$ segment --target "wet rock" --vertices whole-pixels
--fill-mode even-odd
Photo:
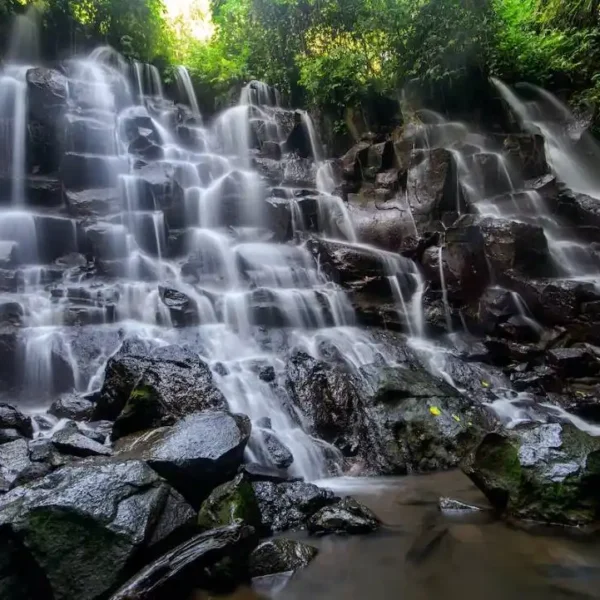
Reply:
[[[28,96],[29,110],[32,115],[43,122],[45,122],[56,117],[66,106],[68,95],[68,83],[66,77],[58,71],[42,67],[36,67],[28,70],[26,76],[28,91]]]
[[[294,461],[294,457],[290,451],[277,437],[273,432],[261,430],[257,433],[260,438],[268,456],[271,460],[273,465],[277,468],[284,469],[288,468]]]
[[[293,572],[307,567],[310,563],[318,554],[318,549],[312,546],[293,540],[289,540],[280,538],[262,541],[250,556],[249,565],[250,577],[259,577],[287,572]]]
[[[0,403],[0,428],[7,429],[14,429],[25,438],[33,438],[33,426],[30,418],[22,413],[16,408],[8,404]]]
[[[588,349],[584,347],[574,347],[570,348],[559,348],[551,350],[547,353],[549,361],[563,377],[570,377],[574,378],[583,377],[590,377],[598,375],[600,371],[600,362],[596,356]]]
[[[283,177],[282,182],[286,185],[301,188],[316,188],[316,165],[311,159],[295,158],[284,161]]]
[[[445,235],[446,244],[442,254],[444,274],[449,297],[459,302],[468,301],[478,298],[487,285],[489,275],[485,252],[485,242],[480,228],[473,224],[467,217],[456,222],[454,226],[447,229]],[[424,254],[423,259],[428,277],[440,285],[439,276],[439,251],[435,248],[431,248]],[[426,257],[428,251],[433,259],[428,269]]]
[[[185,174],[178,170],[176,166],[167,162],[157,162],[144,167],[137,172],[139,178],[137,182],[139,196],[143,204],[139,209],[154,210],[158,207],[164,210],[176,211],[183,208],[183,195],[182,178]],[[170,226],[176,227],[176,224],[167,219]]]
[[[363,177],[366,179],[370,179],[374,180],[379,173],[390,169],[394,166],[395,158],[393,143],[390,141],[386,141],[380,143],[374,144],[369,147],[367,155],[367,163],[366,168],[363,169]]]
[[[263,481],[252,483],[261,516],[263,530],[273,532],[301,528],[305,526],[308,519],[324,506],[334,503],[337,499],[331,491],[320,488],[312,484],[300,482],[278,483]]]
[[[242,470],[251,482],[263,481],[275,483],[280,483],[296,481],[302,481],[302,478],[296,478],[292,477],[284,470],[266,466],[256,463],[247,463],[242,466]]]
[[[8,491],[12,486],[18,477],[32,465],[29,455],[29,450],[27,441],[23,439],[13,441],[0,445],[0,481],[4,485],[0,485],[0,491]]]
[[[0,445],[8,442],[12,442],[24,438],[16,429],[8,428],[2,428],[0,431]]]
[[[128,148],[128,153],[148,161],[156,161],[164,158],[164,149],[146,136],[140,135],[131,142]]]
[[[441,218],[445,212],[457,212],[459,208],[464,213],[466,206],[461,186],[457,185],[457,169],[451,152],[443,149],[434,149],[432,150],[417,150],[412,153],[407,178],[408,203],[415,221],[418,225],[428,225]]]
[[[0,384],[3,389],[12,389],[17,382],[19,370],[18,360],[19,344],[19,339],[18,328],[11,325],[4,325],[0,327]]]
[[[65,199],[68,211],[71,216],[78,218],[105,216],[117,211],[119,207],[120,198],[118,189],[112,188],[101,188],[99,189],[88,189],[79,191],[69,190],[65,190]]]
[[[117,352],[108,360],[105,372],[104,382],[97,399],[94,414],[94,420],[115,420],[121,412],[140,376],[149,364],[152,348],[146,343],[136,339],[125,340]]]
[[[119,135],[131,143],[140,136],[142,136],[155,142],[160,141],[160,136],[151,117],[141,108],[140,112],[135,114],[136,108],[126,114],[120,116],[119,122],[120,128]]]
[[[349,179],[361,179],[362,177],[363,166],[366,166],[368,159],[368,154],[370,146],[369,142],[361,141],[350,149],[341,159],[343,175]]]
[[[364,429],[362,405],[354,384],[353,377],[345,370],[335,365],[317,360],[303,352],[295,352],[288,360],[285,371],[287,376],[286,386],[296,406],[300,408],[305,418],[308,431],[314,435],[341,448],[344,453],[354,454],[358,448],[360,435]]]
[[[48,411],[52,415],[58,418],[63,418],[84,421],[91,420],[94,409],[94,405],[92,401],[85,397],[75,394],[67,394],[62,396],[53,402]]]
[[[198,526],[205,530],[238,523],[251,526],[258,530],[261,525],[261,516],[252,485],[249,479],[242,473],[233,480],[217,487],[202,504],[198,517]]]
[[[179,327],[191,326],[198,323],[198,312],[196,304],[188,295],[176,289],[159,286],[159,294],[161,301],[169,310],[174,326]]]
[[[440,511],[444,512],[455,513],[461,513],[478,512],[482,510],[480,507],[468,504],[458,500],[452,498],[446,497],[440,497],[438,504]]]
[[[55,176],[33,175],[29,175],[25,181],[25,192],[27,204],[46,208],[62,206],[63,201],[63,192],[61,183]]]
[[[15,266],[18,262],[18,256],[19,248],[17,242],[5,241],[0,241],[0,268],[4,269],[8,269]]]
[[[216,410],[226,408],[227,404],[224,397],[214,384],[211,369],[195,353],[178,346],[167,346],[155,350],[145,361],[145,367],[134,384],[115,423],[113,434],[114,439],[138,431],[175,423],[178,419],[198,411],[210,409]]]
[[[307,526],[309,532],[316,535],[337,534],[363,534],[375,531],[379,526],[379,521],[375,515],[369,509],[350,497],[347,497],[336,504],[322,508],[309,519]]]
[[[569,220],[572,224],[579,225],[590,225],[600,227],[600,210],[597,199],[585,194],[577,193],[567,189],[562,189],[558,196],[558,204],[556,211],[559,216]]]
[[[73,114],[68,114],[65,118],[65,147],[67,151],[84,154],[113,155],[117,153],[114,125],[98,120]]]
[[[281,146],[278,142],[272,141],[265,141],[262,145],[261,150],[261,154],[266,157],[271,159],[280,160],[282,155],[282,151]]]
[[[363,368],[361,396],[368,424],[367,432],[373,446],[379,449],[376,453],[371,450],[365,457],[371,464],[375,463],[378,472],[389,474],[411,472],[425,472],[456,467],[461,459],[495,423],[490,414],[471,398],[460,395],[444,381],[434,379],[427,372],[415,367],[400,366],[396,367]]]
[[[177,489],[194,505],[198,506],[216,486],[227,481],[233,477],[242,463],[244,451],[250,435],[251,426],[248,417],[219,412],[204,412],[187,416],[172,427],[164,427],[139,434],[135,434],[120,440],[115,449],[123,455],[142,459]]]
[[[360,248],[342,242],[312,239],[307,242],[307,247],[319,263],[322,269],[335,281],[343,285],[348,285],[370,276],[380,276],[386,273],[384,264],[381,256],[377,251]]]
[[[501,433],[489,433],[466,459],[462,469],[485,494],[496,509],[510,517],[553,523],[573,525],[584,525],[595,521],[600,513],[599,497],[595,491],[600,481],[600,439],[593,437],[569,424],[550,423],[546,424],[529,423]]]
[[[253,168],[257,170],[259,174],[273,185],[280,185],[284,180],[285,170],[283,161],[276,160],[271,158],[261,157],[253,157],[251,162]]]
[[[67,152],[63,156],[60,168],[60,178],[65,188],[71,190],[82,190],[86,188],[116,188],[120,174],[126,174],[128,170],[128,164],[126,159],[114,156],[100,156]]]
[[[80,433],[77,427],[60,429],[56,434],[54,434],[51,441],[58,450],[63,453],[68,455],[80,457],[97,456],[109,456],[113,453],[109,448]]]
[[[49,587],[48,596],[60,600],[92,600],[103,596],[131,575],[132,561],[139,559],[140,555],[188,522],[193,516],[193,510],[154,471],[140,461],[119,461],[100,459],[65,467],[32,484],[17,488],[0,500],[0,525],[5,535],[19,541],[14,548],[4,545],[0,551],[3,560],[29,560],[36,563],[38,568],[29,572],[21,583],[27,590],[30,585],[39,588]]]
[[[516,269],[533,276],[543,276],[551,272],[553,268],[549,254],[547,240],[541,227],[515,221],[486,218],[478,223],[484,240],[485,252],[494,273],[501,274],[511,269]]]
[[[188,590],[200,588],[204,590],[222,589],[223,585],[230,591],[246,579],[248,557],[259,540],[251,527],[236,524],[199,534],[173,549],[153,562],[133,577],[111,596],[109,600],[153,600],[179,594],[181,590]]]
[[[275,198],[270,198],[265,201],[266,222],[265,224],[273,234],[273,240],[282,242],[291,239],[292,235],[292,215],[289,202],[288,200],[282,200]]]
[[[546,159],[545,142],[543,136],[535,134],[508,134],[501,140],[502,146],[502,153],[508,160],[510,164],[520,172],[525,179],[541,177],[549,172],[549,167]]]
[[[284,152],[291,152],[303,158],[312,158],[312,145],[309,132],[302,119],[300,112],[294,112],[294,124],[284,144]]]

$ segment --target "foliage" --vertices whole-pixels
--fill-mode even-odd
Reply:
[[[39,0],[35,2],[29,2],[17,0],[0,0],[0,19],[3,24],[9,24],[11,15],[22,11],[30,5],[35,4],[42,16],[42,47],[47,58],[85,51],[99,44],[109,44],[126,56],[148,61],[161,57],[171,58],[173,39],[167,18],[163,0]]]
[[[415,84],[432,98],[462,93],[478,94],[474,80],[483,81],[491,74],[509,81],[528,80],[553,88],[569,89],[578,99],[600,103],[600,0],[211,0],[210,8],[213,31],[209,39],[199,38],[193,24],[204,16],[196,6],[191,13],[172,22],[167,17],[163,0],[34,0],[43,7],[43,47],[47,58],[59,57],[69,52],[80,52],[98,44],[110,44],[127,56],[161,65],[186,64],[203,91],[225,98],[229,90],[250,79],[262,79],[280,88],[294,104],[313,105],[341,124],[348,108],[360,108],[378,98],[397,98],[400,91]],[[23,9],[29,0],[0,0],[0,32],[6,40],[8,16]]]

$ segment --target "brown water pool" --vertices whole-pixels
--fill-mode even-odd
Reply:
[[[449,472],[435,475],[354,480],[349,479],[333,480],[323,483],[341,494],[351,494],[374,510],[385,525],[380,532],[372,536],[311,538],[310,542],[320,548],[320,553],[309,567],[293,576],[286,584],[258,590],[244,589],[238,591],[230,600],[252,600],[269,597],[279,600],[501,600],[556,600],[600,598],[600,540],[566,535],[565,531],[533,532],[510,527],[487,512],[459,516],[443,514],[438,510],[438,497],[447,496],[486,507],[486,500],[461,472]],[[307,539],[303,534],[295,534],[296,539]],[[204,594],[196,593],[193,598],[204,598]]]

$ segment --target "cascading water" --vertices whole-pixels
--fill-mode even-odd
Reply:
[[[109,48],[100,48],[85,58],[66,61],[63,74],[52,74],[65,89],[65,144],[60,174],[71,218],[64,217],[63,206],[38,214],[24,192],[13,193],[10,211],[0,214],[0,242],[24,280],[2,298],[21,306],[20,351],[22,362],[14,384],[34,412],[63,392],[93,393],[101,387],[105,363],[125,339],[135,337],[153,347],[188,340],[213,369],[213,375],[233,411],[249,415],[255,427],[247,450],[250,460],[268,464],[272,461],[265,440],[274,435],[294,456],[289,472],[312,481],[333,474],[343,461],[338,449],[307,434],[303,416],[281,384],[276,389],[259,372],[268,367],[276,381],[285,381],[285,366],[276,349],[279,340],[318,356],[323,344],[335,347],[357,374],[361,366],[379,359],[381,351],[356,326],[354,311],[345,293],[326,277],[303,239],[308,234],[342,239],[380,259],[411,331],[420,336],[423,326],[420,301],[424,284],[413,262],[358,244],[345,204],[334,194],[335,180],[309,115],[282,108],[278,91],[256,81],[243,88],[239,105],[221,114],[209,128],[201,126],[199,106],[186,69],[179,69],[181,92],[189,108],[166,101],[156,67],[127,62]],[[281,183],[277,188],[288,203],[293,240],[273,240],[271,231],[278,222],[277,205],[268,202],[265,181],[254,168],[256,136],[287,154],[285,129],[293,118],[304,128],[310,148],[309,158],[290,156],[280,163],[287,169],[310,169],[312,181],[299,188]],[[2,107],[2,115],[11,122],[9,142],[13,158],[9,179],[31,185],[24,154],[27,119],[27,82],[31,67],[20,68],[18,82],[10,65],[3,71],[13,87]],[[192,310],[184,315],[171,311],[166,296],[182,297]],[[307,192],[320,199],[314,216],[307,216],[301,206]],[[91,252],[95,260],[93,267],[78,252]]]

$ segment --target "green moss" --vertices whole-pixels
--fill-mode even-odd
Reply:
[[[232,481],[222,485],[215,489],[201,507],[198,517],[198,523],[201,528],[208,529],[242,522],[256,527],[260,527],[261,517],[254,491],[250,482],[245,479],[242,474]]]

